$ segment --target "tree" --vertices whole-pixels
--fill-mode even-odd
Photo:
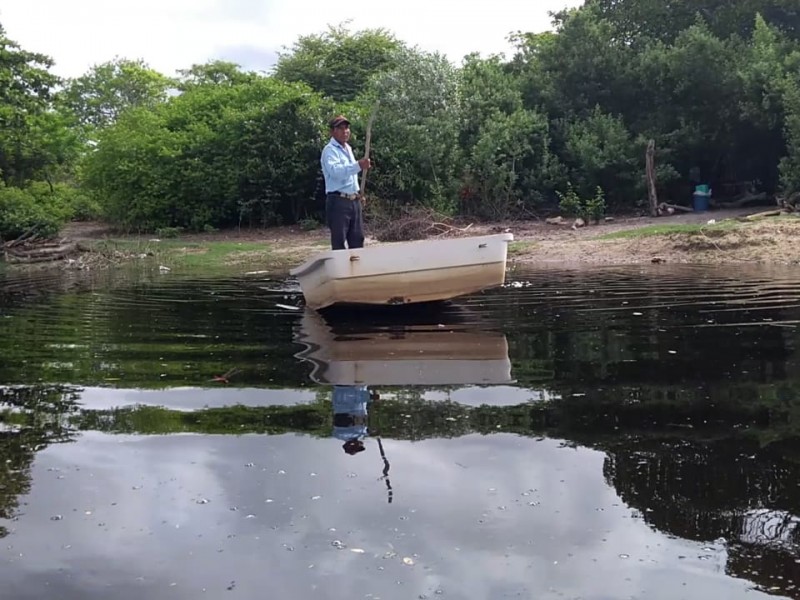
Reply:
[[[737,69],[741,88],[741,98],[739,102],[739,122],[736,133],[737,143],[735,148],[737,171],[744,180],[758,180],[762,189],[772,194],[778,188],[779,180],[778,164],[787,151],[784,127],[787,118],[786,95],[790,67],[789,63],[793,44],[777,29],[766,22],[760,15],[756,16],[752,38],[742,44],[735,54],[739,62]],[[753,152],[752,148],[758,148],[759,152]]]
[[[676,40],[680,33],[695,23],[699,16],[713,34],[724,40],[734,35],[747,40],[753,34],[756,14],[761,14],[769,24],[783,31],[795,40],[800,38],[800,11],[795,0],[588,0],[584,4],[599,9],[600,14],[612,24],[621,42],[636,47],[644,47],[654,40],[669,44]]]
[[[51,105],[52,89],[60,80],[48,70],[54,65],[52,59],[45,55],[24,50],[15,42],[6,37],[5,31],[0,24],[0,175],[5,184],[20,186],[35,176],[47,161],[41,156],[41,149],[37,142],[41,141],[41,133]]]
[[[590,198],[594,196],[598,187],[606,194],[612,205],[621,206],[628,200],[641,196],[643,163],[636,152],[637,148],[621,118],[604,113],[600,108],[596,107],[594,112],[587,118],[566,122],[564,129],[564,142],[563,159],[570,170],[569,180],[575,187],[580,198]],[[640,156],[644,158],[643,148]]]
[[[460,195],[464,211],[490,218],[506,218],[513,212],[519,213],[524,208],[531,208],[542,198],[552,192],[555,180],[559,178],[561,165],[551,152],[548,120],[545,114],[523,108],[523,99],[519,80],[511,69],[496,57],[482,59],[475,55],[468,55],[461,70],[461,146],[465,154],[465,168]]]
[[[465,149],[470,148],[476,141],[481,125],[491,117],[493,113],[498,111],[504,114],[511,114],[523,108],[523,101],[520,83],[514,72],[503,64],[500,57],[495,56],[484,59],[477,54],[470,54],[465,57],[460,72],[460,91],[462,110],[461,143]]]
[[[398,54],[395,67],[374,77],[364,95],[359,98],[359,105],[369,107],[378,99],[380,106],[373,133],[372,156],[377,167],[369,176],[377,196],[394,204],[421,203],[446,211],[454,210],[461,159],[461,150],[459,146],[460,98],[458,91],[458,71],[444,56],[412,50],[404,50]],[[359,134],[365,118],[358,118],[354,131]]]
[[[476,142],[468,151],[465,178],[466,187],[461,191],[466,211],[492,219],[506,219],[514,213],[519,214],[525,206],[532,208],[548,193],[553,190],[552,177],[558,175],[559,161],[550,153],[548,123],[546,117],[539,113],[519,108],[511,113],[497,112],[491,113],[480,129]]]
[[[780,167],[781,185],[786,195],[800,193],[800,76],[796,76],[793,80],[788,82],[784,100],[786,111],[785,133],[787,141],[788,151],[786,156],[781,160]],[[800,55],[797,60],[800,62]]]
[[[64,89],[60,94],[60,102],[76,115],[80,124],[96,128],[103,128],[115,122],[123,112],[135,107],[153,107],[165,101],[168,90],[173,84],[172,80],[150,68],[142,60],[117,59],[94,66],[84,75],[67,81]]]
[[[188,69],[179,70],[178,89],[185,91],[194,86],[201,85],[235,85],[253,82],[260,75],[241,71],[240,66],[231,62],[218,60],[202,64],[196,64]]]
[[[643,156],[646,140],[653,139],[658,150],[659,180],[661,184],[670,183],[665,195],[677,201],[691,197],[691,184],[710,183],[717,189],[721,189],[716,184],[736,176],[737,136],[739,129],[739,105],[743,92],[737,69],[737,45],[717,38],[702,21],[696,24],[683,31],[672,44],[653,42],[630,56],[624,67],[627,99],[624,106],[615,111],[600,105],[604,112],[620,116],[625,126],[641,148],[637,153]],[[643,193],[627,199],[631,203],[638,201]]]
[[[517,36],[518,50],[514,68],[522,78],[524,95],[528,101],[525,108],[535,108],[541,104],[552,117],[587,116],[598,105],[604,110],[613,114],[621,114],[631,107],[631,89],[628,70],[634,56],[633,50],[617,38],[611,23],[591,3],[584,8],[567,11],[556,20],[557,34]]]
[[[260,77],[237,85],[196,85],[155,108],[137,107],[124,112],[116,123],[99,132],[97,149],[87,159],[84,182],[104,204],[107,216],[114,222],[131,229],[150,230],[166,227],[181,227],[199,231],[209,227],[228,227],[242,224],[267,225],[299,219],[313,198],[321,144],[321,125],[330,109],[304,85],[284,83],[270,78]]]
[[[275,77],[286,82],[301,82],[338,102],[346,102],[355,99],[366,87],[371,77],[388,70],[397,64],[397,52],[405,46],[384,29],[367,29],[351,34],[345,26],[331,27],[324,33],[300,37],[291,50],[280,55],[274,73]]]

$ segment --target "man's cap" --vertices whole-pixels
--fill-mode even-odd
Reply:
[[[350,121],[342,115],[338,115],[332,119],[329,123],[331,129],[335,128],[343,124],[349,125]]]

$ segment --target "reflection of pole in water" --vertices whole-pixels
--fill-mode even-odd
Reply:
[[[380,437],[376,437],[382,459],[384,463],[383,476],[380,478],[385,480],[387,488],[388,503],[392,503],[393,497],[393,492],[390,481],[388,475],[390,469],[390,465],[386,457]]]

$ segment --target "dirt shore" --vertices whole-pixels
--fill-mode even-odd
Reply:
[[[792,217],[768,218],[748,222],[745,217],[759,211],[747,210],[720,210],[706,213],[690,213],[653,218],[649,217],[624,218],[575,230],[570,227],[541,224],[511,228],[523,248],[512,257],[520,262],[564,262],[594,264],[630,264],[660,262],[674,263],[723,264],[743,263],[800,264],[800,218]]]
[[[655,262],[720,264],[731,263],[800,264],[800,217],[770,217],[750,222],[743,218],[759,210],[738,209],[679,214],[661,217],[626,217],[578,228],[568,225],[554,225],[539,221],[514,221],[485,224],[471,223],[465,234],[475,235],[508,231],[514,234],[515,240],[510,247],[509,261],[519,263],[634,264]],[[185,234],[176,239],[187,243],[240,242],[265,242],[278,255],[290,255],[297,260],[323,250],[329,235],[325,227],[308,232],[294,226],[260,230],[231,230],[200,234]],[[137,236],[117,236],[100,223],[71,223],[62,232],[62,236],[81,241],[133,238]],[[367,245],[381,243],[370,237],[367,222]]]

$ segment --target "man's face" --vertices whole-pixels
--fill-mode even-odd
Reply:
[[[332,129],[332,136],[335,140],[341,144],[345,144],[349,141],[350,137],[350,128],[349,124],[344,123]]]

